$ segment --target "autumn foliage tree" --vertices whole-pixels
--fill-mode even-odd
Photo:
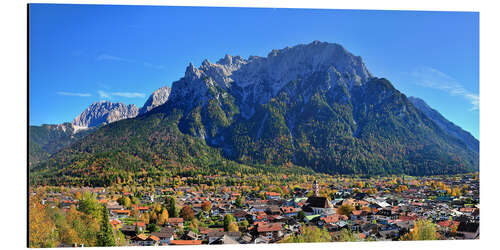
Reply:
[[[401,237],[402,240],[437,240],[436,227],[436,226],[432,221],[426,220],[417,220],[415,223],[414,228],[410,230],[410,232],[406,234]]]
[[[103,231],[110,233],[103,225],[104,222],[109,223],[108,219],[103,217],[108,214],[104,212],[101,205],[96,201],[94,196],[85,194],[81,197],[79,209],[72,205],[69,210],[65,211],[56,207],[53,208],[42,205],[38,197],[30,197],[29,222],[29,247],[56,247],[59,243],[70,244],[74,244],[88,246],[96,246],[102,243],[100,236],[104,236]],[[111,229],[111,234],[107,234],[107,236],[115,234]]]
[[[345,204],[341,205],[341,206],[337,208],[337,213],[340,214],[348,216],[351,214],[354,209],[355,208],[351,205],[347,204]]]
[[[238,232],[239,230],[238,224],[235,222],[233,222],[229,224],[228,229],[229,232]]]
[[[149,213],[144,213],[141,218],[141,219],[145,224],[149,224],[150,220],[150,217]]]
[[[94,217],[95,218],[100,218],[102,210],[100,205],[97,200],[95,194],[89,193],[90,192],[85,192],[82,198],[79,202],[78,210],[90,215]]]
[[[223,223],[224,225],[224,229],[225,231],[229,231],[229,227],[232,223],[236,222],[236,221],[233,215],[230,214],[226,214],[224,217]]]
[[[163,209],[162,213],[159,215],[158,222],[159,225],[164,225],[168,220],[169,215],[167,210],[165,209]]]
[[[73,243],[82,244],[85,246],[96,246],[97,233],[100,229],[100,218],[77,210],[75,206],[71,206],[69,210],[64,217],[63,213],[60,213],[64,220],[60,220],[56,226],[60,228],[64,228],[65,223],[69,225],[72,230],[64,231],[60,232],[65,232],[59,236],[63,243],[71,244]]]
[[[308,226],[303,228],[303,230],[302,234],[295,236],[290,236],[281,241],[283,243],[295,243],[316,242],[331,242],[332,238],[330,234],[325,229],[321,229],[317,227],[313,226]]]
[[[236,207],[241,208],[242,208],[244,203],[245,203],[245,199],[244,197],[240,195],[240,197],[239,195],[235,202]]]
[[[202,210],[208,213],[209,212],[211,211],[212,207],[212,205],[210,201],[206,201],[202,203]]]
[[[39,197],[35,196],[30,196],[29,203],[29,246],[34,248],[49,247],[55,247],[57,242],[56,243],[55,225],[48,215],[45,206],[41,204]]]
[[[360,241],[360,239],[359,234],[347,229],[343,229],[336,235],[335,240],[335,241],[346,242],[353,242]]]
[[[181,209],[180,214],[180,216],[185,220],[189,221],[193,219],[194,219],[194,212],[190,206],[185,206]]]
[[[131,199],[127,196],[122,196],[122,197],[118,199],[119,204],[125,206],[126,208],[130,208],[132,204]]]

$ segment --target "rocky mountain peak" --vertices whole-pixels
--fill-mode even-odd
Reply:
[[[243,65],[247,63],[247,62],[243,57],[239,56],[234,56],[234,57],[228,54],[226,54],[225,57],[218,60],[217,63],[218,64],[225,66],[231,70],[229,71],[234,71],[238,69]]]
[[[134,104],[128,105],[121,103],[115,103],[108,101],[100,101],[93,103],[85,110],[73,120],[72,124],[75,126],[75,130],[85,129],[98,126],[102,124],[106,124],[114,122],[120,120],[128,118],[132,118],[138,115],[139,110]]]
[[[299,76],[303,76],[320,71],[325,71],[333,67],[337,71],[344,75],[348,76],[348,86],[360,85],[373,77],[367,69],[361,58],[350,53],[342,46],[338,44],[315,41],[309,44],[302,44],[278,50],[274,50],[269,53],[267,57],[262,60],[252,60],[253,63],[249,63],[247,70],[264,72],[268,76],[268,80],[274,83],[278,88]],[[242,87],[252,83],[252,81],[237,81]]]
[[[171,88],[167,86],[164,86],[154,91],[147,100],[143,106],[139,110],[139,115],[143,114],[153,109],[154,108],[159,106],[163,104],[167,101],[169,97],[171,92]]]
[[[199,78],[200,78],[201,74],[199,70],[195,67],[193,63],[190,62],[187,68],[186,69],[184,78],[186,78],[188,80],[193,80]]]

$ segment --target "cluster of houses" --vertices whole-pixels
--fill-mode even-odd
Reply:
[[[153,208],[154,202],[163,202],[165,189],[157,188],[155,192],[143,193],[140,205],[134,205],[128,209],[118,204],[116,200],[110,199],[104,188],[90,190],[98,194],[99,201],[107,206],[111,225],[125,235],[129,241],[129,245],[148,246],[168,245],[241,244],[276,243],[290,236],[300,235],[303,231],[304,226],[312,226],[321,228],[333,234],[338,234],[344,229],[357,233],[360,240],[368,239],[384,241],[389,240],[397,240],[412,229],[416,221],[420,219],[430,220],[436,224],[437,231],[441,239],[479,239],[479,181],[464,177],[461,184],[469,187],[467,192],[458,197],[453,197],[440,190],[431,189],[427,186],[412,186],[399,192],[389,192],[379,187],[376,193],[370,194],[358,191],[350,187],[320,185],[315,181],[312,190],[296,189],[291,196],[284,198],[278,192],[265,192],[265,197],[246,194],[241,204],[236,204],[238,199],[242,194],[238,192],[203,192],[182,186],[182,195],[175,200],[179,207],[190,206],[197,217],[202,211],[202,203],[210,201],[212,206],[208,216],[221,218],[230,213],[238,223],[246,220],[248,226],[236,232],[225,231],[222,226],[199,227],[195,232],[186,227],[183,218],[170,217],[163,227],[158,232],[148,232],[146,223],[139,221],[129,222],[134,210],[139,214],[148,212]],[[78,203],[73,197],[61,197],[60,205],[64,210]],[[334,188],[338,191],[331,197],[320,196],[319,188]],[[347,213],[340,212],[338,208],[346,204],[355,209]],[[53,197],[49,197],[42,202],[50,202]],[[179,191],[169,187],[169,191]]]

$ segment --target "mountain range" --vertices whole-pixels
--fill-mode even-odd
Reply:
[[[115,103],[108,101],[101,101],[93,103],[70,122],[52,125],[48,124],[44,124],[40,126],[29,126],[29,164],[30,166],[47,159],[53,154],[68,146],[94,131],[101,126],[124,119],[132,118],[145,113],[158,106],[166,102],[170,93],[170,87],[164,86],[154,91],[145,103],[140,109],[133,105],[128,105],[121,103]]]
[[[396,89],[387,79],[375,77],[368,71],[361,57],[353,55],[340,45],[316,41],[309,44],[303,44],[272,51],[265,57],[251,56],[247,59],[228,55],[214,63],[204,60],[199,68],[189,64],[183,77],[172,83],[172,88],[160,95],[152,95],[147,102],[157,107],[138,110],[132,106],[117,105],[120,115],[109,115],[102,119],[104,113],[93,107],[78,120],[80,125],[89,127],[106,123],[91,133],[52,154],[48,160],[40,161],[31,168],[33,181],[55,183],[66,182],[104,185],[127,176],[154,177],[159,174],[184,173],[191,170],[200,173],[228,171],[251,172],[257,169],[270,171],[287,168],[304,169],[333,174],[402,174],[419,175],[448,174],[475,171],[479,168],[477,140],[466,136],[463,131],[417,99],[407,97]]]

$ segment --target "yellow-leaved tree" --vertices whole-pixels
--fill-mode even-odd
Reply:
[[[228,229],[229,232],[237,232],[239,231],[238,224],[235,222],[233,222],[229,224]]]
[[[436,226],[432,221],[428,220],[422,220],[424,219],[415,221],[415,223],[414,228],[410,230],[410,232],[406,234],[401,237],[402,240],[436,240],[438,239],[436,230]]]
[[[163,210],[158,219],[158,223],[159,225],[163,225],[168,221],[168,217],[169,215],[167,209],[163,209]]]
[[[41,204],[41,201],[39,197],[30,195],[29,202],[29,247],[33,248],[52,247],[56,247],[57,243],[57,233],[56,229],[55,224],[47,213],[45,206]]]
[[[332,238],[328,231],[324,230],[326,229],[321,229],[315,226],[303,226],[303,231],[301,235],[294,236],[290,236],[279,242],[284,243],[294,243],[315,242],[331,242]]]

